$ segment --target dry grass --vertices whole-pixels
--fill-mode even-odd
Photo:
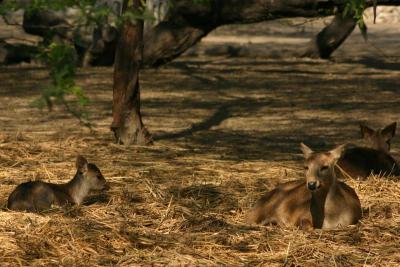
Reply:
[[[330,62],[291,59],[197,58],[186,57],[162,69],[145,71],[142,76],[144,121],[155,136],[155,145],[151,147],[122,147],[114,144],[108,128],[111,122],[111,68],[83,69],[78,80],[92,100],[89,109],[96,125],[93,132],[79,126],[75,119],[60,110],[50,114],[30,108],[27,104],[40,93],[40,88],[47,80],[45,71],[39,68],[17,67],[2,68],[0,73],[0,203],[4,208],[9,194],[20,182],[36,179],[63,183],[73,176],[75,155],[80,152],[99,166],[112,188],[107,192],[93,195],[80,207],[56,209],[41,215],[0,210],[0,266],[72,266],[203,265],[256,266],[399,266],[400,259],[400,182],[373,177],[365,181],[347,181],[360,195],[364,213],[362,221],[355,226],[337,230],[307,232],[276,227],[256,227],[244,224],[244,214],[260,195],[280,182],[302,177],[299,142],[303,141],[320,150],[348,141],[357,142],[359,121],[378,126],[397,120],[400,109],[398,102],[400,63],[391,61],[384,68],[362,60]],[[398,156],[399,142],[394,139],[393,155]]]

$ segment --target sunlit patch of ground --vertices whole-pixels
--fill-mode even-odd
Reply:
[[[281,182],[302,177],[302,159],[299,149],[301,140],[317,150],[329,149],[336,144],[351,142],[360,144],[358,124],[363,121],[377,128],[399,119],[400,62],[395,59],[378,58],[385,64],[377,64],[373,59],[337,57],[335,62],[292,58],[186,56],[158,70],[145,70],[142,74],[142,107],[145,123],[154,135],[155,145],[150,147],[122,147],[114,144],[109,128],[111,122],[112,68],[82,69],[77,80],[91,100],[88,108],[94,127],[93,132],[79,125],[76,119],[61,110],[55,110],[52,114],[29,107],[29,103],[38,96],[48,80],[45,69],[25,66],[0,68],[0,204],[5,207],[8,195],[18,183],[36,179],[55,182],[65,182],[73,176],[75,157],[79,152],[98,165],[112,187],[107,193],[92,195],[82,207],[58,209],[39,215],[5,211],[0,211],[0,265],[82,266],[191,265],[341,266],[396,266],[400,264],[400,182],[371,177],[368,181],[347,181],[360,195],[364,216],[359,225],[333,231],[306,232],[276,227],[256,227],[245,224],[244,214],[261,194]],[[396,137],[393,141],[393,154],[398,157],[400,145]]]

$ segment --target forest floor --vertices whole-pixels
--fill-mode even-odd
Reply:
[[[207,266],[400,266],[400,182],[371,176],[367,181],[347,180],[361,198],[363,217],[358,225],[330,231],[303,231],[293,228],[261,227],[245,224],[245,214],[262,194],[279,183],[304,177],[299,143],[303,142],[321,152],[342,143],[362,144],[358,125],[362,122],[374,127],[381,127],[399,119],[400,67],[399,25],[371,25],[370,43],[365,43],[357,30],[330,61],[295,58],[299,50],[321,27],[321,23],[295,27],[284,25],[284,22],[222,27],[179,59],[159,69],[144,70],[141,75],[143,116],[145,124],[154,136],[154,145],[148,147],[115,145],[110,131],[112,102],[112,68],[88,68],[79,70],[77,81],[90,99],[88,107],[90,121],[94,124],[93,131],[81,126],[76,119],[59,108],[50,113],[29,106],[49,81],[45,68],[29,65],[0,67],[0,206],[0,266]],[[57,208],[43,214],[12,212],[5,209],[8,195],[21,182],[38,179],[59,183],[68,181],[75,173],[75,157],[80,153],[99,166],[111,187],[108,191],[91,195],[83,206],[68,208]],[[397,159],[400,155],[400,143],[395,136],[391,151]]]

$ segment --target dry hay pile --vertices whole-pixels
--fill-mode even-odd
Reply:
[[[238,265],[339,266],[369,265],[374,266],[395,266],[400,264],[399,235],[400,231],[399,182],[373,177],[364,182],[348,181],[360,195],[364,213],[362,221],[357,225],[338,230],[306,232],[295,229],[287,229],[276,227],[255,227],[244,224],[244,213],[262,192],[273,187],[276,182],[301,177],[298,166],[282,166],[261,162],[241,163],[217,160],[207,160],[185,157],[185,152],[159,146],[122,148],[105,141],[98,141],[102,136],[82,137],[50,145],[21,137],[17,141],[8,136],[0,143],[1,151],[1,203],[5,204],[7,196],[17,183],[31,179],[39,179],[62,182],[73,175],[73,163],[76,150],[89,151],[85,154],[96,160],[111,185],[111,191],[91,196],[83,206],[53,210],[40,215],[6,211],[0,213],[0,256],[3,266],[31,265],[42,266],[80,266],[191,265]],[[155,153],[166,161],[149,162]],[[106,155],[115,155],[109,161]],[[90,148],[81,146],[90,143]]]

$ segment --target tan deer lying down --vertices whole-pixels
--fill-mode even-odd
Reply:
[[[299,227],[303,229],[315,228],[330,229],[349,225],[356,224],[361,217],[361,207],[359,199],[357,195],[353,189],[344,183],[336,180],[334,168],[335,163],[339,159],[344,148],[344,145],[339,146],[329,152],[321,153],[314,152],[308,147],[302,143],[301,148],[305,157],[305,179],[288,182],[280,185],[262,197],[248,215],[248,221],[252,223],[263,224],[275,224]]]
[[[8,199],[8,209],[15,210],[24,210],[34,212],[50,209],[52,205],[57,205],[59,206],[67,204],[81,204],[84,199],[91,190],[101,190],[106,188],[106,181],[105,179],[96,165],[88,162],[84,157],[78,155],[76,163],[77,171],[73,179],[65,184],[55,184],[38,181],[32,181],[20,184],[10,195]]]
[[[394,158],[389,154],[390,146],[390,140],[394,137],[396,128],[396,123],[393,123],[382,129],[374,130],[364,125],[360,125],[361,134],[363,138],[369,141],[371,147],[358,147],[358,146],[346,148],[341,157],[338,161],[339,171],[340,176],[347,177],[358,178],[356,177],[364,178],[368,177],[371,173],[376,175],[389,176],[391,175],[396,176],[400,176],[400,167]]]

